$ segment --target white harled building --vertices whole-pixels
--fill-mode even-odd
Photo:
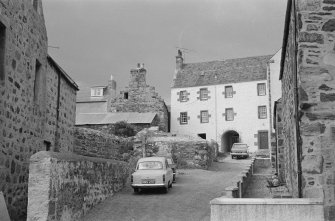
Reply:
[[[249,151],[253,152],[261,150],[268,152],[270,144],[270,122],[269,91],[267,78],[268,70],[268,62],[272,56],[261,56],[205,62],[195,63],[184,63],[181,50],[176,57],[176,70],[171,90],[171,132],[174,133],[201,137],[208,140],[214,140],[219,144],[221,152],[230,152],[231,145],[235,142],[241,142],[249,144]]]

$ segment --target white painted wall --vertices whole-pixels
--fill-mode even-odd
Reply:
[[[247,143],[250,151],[255,151],[259,148],[256,142],[258,142],[258,137],[254,135],[258,133],[259,130],[268,130],[270,135],[270,118],[268,85],[266,80],[261,81],[256,81],[230,84],[199,87],[179,88],[171,88],[171,132],[174,133],[196,136],[200,133],[206,133],[206,139],[209,140],[213,139],[219,144],[221,152],[221,139],[223,134],[229,130],[233,130],[239,133],[240,137],[240,142]],[[201,101],[197,99],[200,88],[208,88],[210,99],[206,101]],[[200,123],[200,119],[197,117],[200,113],[201,110],[208,110],[211,116],[209,119],[209,123]],[[233,121],[226,121],[223,115],[226,108],[233,108],[236,115]],[[179,102],[177,92],[182,90],[186,90],[190,93],[188,102]],[[265,96],[257,96],[257,83],[266,83],[267,92]],[[179,120],[180,113],[185,111],[187,111],[190,119],[187,125],[180,125]],[[258,119],[258,107],[263,105],[267,106],[267,119]],[[231,98],[225,98],[224,91],[226,86],[230,85],[234,86],[233,89],[237,93]]]
[[[281,81],[279,79],[280,72],[280,68],[281,54],[282,50],[281,49],[270,59],[269,68],[269,76],[268,78],[270,82],[269,81],[270,89],[270,99],[271,119],[272,124],[273,122],[274,104],[282,95],[281,85]],[[272,132],[274,132],[274,130],[272,127]]]

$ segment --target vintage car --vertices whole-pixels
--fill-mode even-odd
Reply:
[[[152,188],[163,188],[165,193],[172,187],[173,177],[173,173],[165,157],[146,157],[138,160],[136,167],[136,171],[131,175],[131,185],[135,193],[138,193],[141,189]]]
[[[167,161],[169,165],[173,172],[173,181],[175,184],[176,180],[176,174],[177,172],[176,165],[171,157],[167,157]]]
[[[231,149],[231,157],[233,160],[234,156],[236,158],[248,158],[249,156],[248,149],[248,145],[244,143],[234,143]]]

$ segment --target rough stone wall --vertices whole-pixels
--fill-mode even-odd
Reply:
[[[54,67],[48,62],[47,69],[47,107],[46,111],[47,117],[47,122],[45,136],[45,140],[49,141],[51,144],[50,150],[57,151],[72,151],[73,146],[74,142],[74,127],[76,108],[76,89],[67,82],[62,75],[60,75]],[[59,101],[59,106],[58,121],[57,119],[57,103]],[[61,93],[58,101],[58,84],[60,84],[59,87]],[[58,79],[60,76],[60,80]]]
[[[159,128],[167,133],[169,128],[168,123],[168,111],[165,103],[163,99],[155,92],[155,88],[146,84],[146,70],[143,68],[140,69],[135,69],[131,70],[131,79],[127,88],[123,91],[115,98],[111,100],[111,105],[109,111],[114,112],[152,112],[157,113],[159,120]],[[128,98],[125,98],[124,93],[128,93]]]
[[[74,134],[74,143],[73,152],[80,155],[92,157],[96,157],[109,159],[120,160],[127,160],[133,149],[132,138],[125,138],[119,137],[96,130],[85,128],[76,128]]]
[[[284,152],[285,162],[285,171],[287,171],[286,176],[286,182],[290,191],[294,197],[298,197],[298,177],[297,154],[297,140],[298,138],[296,132],[296,115],[297,117],[296,102],[295,81],[294,75],[296,75],[295,50],[295,42],[296,38],[295,35],[296,23],[294,13],[291,13],[290,18],[289,35],[286,48],[285,61],[282,79],[282,98],[283,102],[282,111],[282,115],[284,135],[284,144],[285,148]]]
[[[218,147],[217,143],[213,142],[209,142],[200,138],[179,135],[175,136],[164,132],[152,130],[144,130],[137,134],[134,141],[134,146],[135,152],[137,149],[139,153],[142,153],[143,141],[145,144],[145,152],[146,156],[171,156],[174,160],[178,168],[198,168],[207,169],[212,163],[216,157]]]
[[[281,182],[285,181],[285,176],[286,178],[285,171],[285,161],[284,150],[285,152],[284,139],[283,129],[282,118],[282,111],[281,104],[277,104],[277,109],[275,118],[276,124],[276,129],[275,127],[276,134],[275,132],[276,141],[275,139],[276,144],[277,158],[277,165],[278,176]]]
[[[127,182],[129,174],[129,169],[127,163],[113,160],[80,156],[75,154],[67,153],[60,153],[41,151],[31,157],[30,166],[29,187],[28,220],[65,220],[69,221],[74,220],[78,220],[97,204],[104,200],[108,197],[121,190]]]
[[[334,146],[335,136],[335,56],[334,48],[335,30],[335,0],[295,0],[296,8],[292,7],[291,20],[291,24],[294,23],[294,16],[298,19],[295,26],[291,27],[289,34],[289,41],[287,46],[288,52],[285,59],[285,69],[283,77],[283,87],[285,90],[283,93],[283,109],[284,145],[293,147],[288,142],[287,134],[291,135],[292,139],[301,139],[302,154],[301,158],[302,174],[302,191],[303,197],[309,198],[318,197],[324,197],[325,207],[325,214],[326,220],[335,220],[335,161],[335,150]],[[295,115],[291,113],[287,110],[295,108],[289,104],[291,100],[287,93],[291,95],[293,91],[294,85],[289,83],[290,77],[295,74],[294,69],[296,66],[298,81],[299,127],[300,137],[293,133],[288,133],[287,126],[294,126],[293,118],[290,122],[289,114]],[[293,43],[297,43],[297,64],[289,68],[288,66],[294,59],[294,50]],[[286,168],[287,176],[295,177],[295,170],[291,171]],[[286,162],[297,158],[291,157],[285,159]],[[294,38],[294,31],[297,31],[297,36]]]
[[[0,191],[3,191],[11,219],[16,220],[24,219],[26,215],[27,195],[28,169],[29,157],[34,153],[45,148],[43,141],[45,139],[46,107],[46,76],[45,74],[47,66],[47,37],[42,8],[41,1],[38,1],[37,11],[33,8],[32,1],[22,1],[2,0],[0,3],[0,24],[5,27],[5,56],[4,71],[1,75],[0,80],[0,123],[1,127],[0,138]],[[36,60],[39,60],[41,73],[39,81],[39,90],[34,101],[34,88]]]
[[[302,116],[300,125],[302,146],[303,197],[325,197],[325,214],[326,220],[335,220],[335,114],[335,46],[334,42],[335,36],[335,0],[310,0],[308,1],[298,1],[297,15],[299,19],[298,34],[298,65],[299,87],[299,102]]]

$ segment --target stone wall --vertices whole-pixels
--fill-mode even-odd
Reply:
[[[152,130],[148,129],[150,130],[145,130],[137,134],[134,143],[134,149],[137,149],[139,153],[142,153],[143,141],[145,144],[145,148],[146,156],[171,156],[174,160],[177,165],[177,168],[186,168],[184,169],[197,168],[208,169],[216,157],[218,147],[217,143],[213,142],[209,142],[203,139],[196,137],[177,135],[175,136],[171,134],[159,131]]]
[[[296,108],[297,104],[295,86],[296,82],[297,82],[294,76],[296,76],[296,71],[295,50],[296,52],[295,41],[296,38],[295,33],[295,29],[297,24],[294,13],[290,14],[289,34],[286,49],[284,52],[286,51],[283,70],[284,72],[282,78],[282,98],[283,102],[282,110],[282,114],[284,137],[284,144],[285,148],[284,152],[285,160],[285,171],[289,171],[286,175],[286,182],[290,191],[294,197],[298,197],[298,173],[297,150],[297,145],[298,139],[297,131],[296,127],[298,126],[296,120],[298,115],[298,111]]]
[[[146,84],[146,69],[143,68],[131,69],[131,79],[129,83],[129,86],[122,91],[120,93],[117,97],[111,100],[109,111],[114,112],[150,112],[157,113],[159,120],[159,128],[163,131],[168,132],[169,128],[169,124],[168,113],[167,107],[163,99],[155,92],[155,88]]]
[[[285,160],[284,153],[285,149],[284,142],[284,138],[283,129],[282,118],[281,113],[282,115],[281,103],[277,103],[276,108],[276,115],[274,116],[276,121],[275,128],[276,133],[275,134],[276,140],[275,138],[276,146],[276,150],[277,160],[276,164],[279,180],[284,183],[286,175],[285,174]]]
[[[333,0],[295,0],[289,8],[290,18],[287,22],[289,22],[288,39],[286,46],[286,52],[283,76],[282,75],[283,89],[283,121],[286,170],[286,176],[293,191],[297,196],[297,174],[296,167],[286,167],[291,162],[296,162],[297,147],[301,147],[301,151],[302,183],[302,196],[307,198],[324,197],[325,207],[325,214],[326,220],[335,220],[335,196],[334,192],[335,182],[334,174],[335,170],[335,150],[334,146],[335,136],[335,56],[334,48],[335,28],[335,9]],[[300,135],[295,133],[293,130],[297,124],[294,117],[298,120],[299,131]],[[295,109],[294,96],[298,94],[297,100],[299,111]],[[297,75],[297,81],[291,78]],[[298,92],[293,89],[297,86]]]
[[[38,60],[41,73],[45,73],[47,66],[47,35],[40,1],[36,10],[34,9],[31,1],[13,1],[5,0],[0,2],[0,24],[5,27],[5,51],[1,50],[1,53],[5,52],[4,71],[0,73],[0,123],[1,127],[0,138],[0,191],[3,191],[11,219],[15,220],[24,219],[26,215],[27,196],[28,168],[29,157],[34,153],[45,148],[43,142],[45,134],[46,123],[46,74],[41,74],[39,79],[35,79],[38,86],[34,95],[35,69]]]
[[[3,191],[8,209],[12,220],[26,220],[26,214],[28,183],[28,168],[30,156],[38,151],[47,149],[55,145],[56,140],[55,101],[58,89],[55,85],[57,78],[49,70],[47,55],[47,49],[48,45],[41,0],[37,0],[37,5],[33,6],[33,1],[24,0],[24,1],[1,0],[0,5],[0,109],[0,191]],[[71,101],[75,96],[75,90],[71,89],[63,82],[61,88],[61,94],[64,98],[61,102],[61,112],[59,120],[59,125],[61,129],[60,150],[67,149],[71,146],[71,128],[74,124],[74,110]]]
[[[129,175],[128,165],[124,162],[98,158],[86,157],[68,153],[60,153],[41,151],[32,156],[30,162],[28,217],[27,221],[38,220],[65,220],[69,221],[74,220],[78,220],[98,203],[122,189],[126,183]]]
[[[85,128],[76,128],[74,134],[74,142],[73,153],[85,156],[102,158],[118,160],[128,160],[130,155],[133,150],[133,145],[132,138],[124,138],[109,134],[96,130]]]
[[[45,140],[51,143],[50,150],[57,151],[72,151],[73,146],[74,142],[74,126],[76,110],[76,93],[77,89],[67,81],[67,80],[59,71],[50,60],[52,58],[48,58],[47,73],[47,108],[46,110],[47,120]],[[60,92],[58,99],[58,88]],[[59,107],[56,106],[58,102]],[[59,112],[56,110],[59,109]]]

